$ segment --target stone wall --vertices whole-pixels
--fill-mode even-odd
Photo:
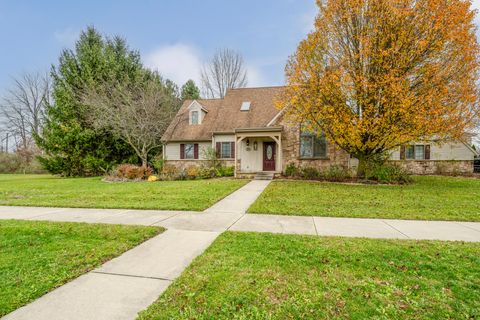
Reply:
[[[327,141],[327,156],[323,159],[300,159],[300,130],[299,125],[293,126],[289,123],[281,123],[284,129],[282,133],[282,144],[283,160],[282,167],[284,172],[288,164],[293,163],[297,166],[308,166],[315,167],[319,169],[335,165],[341,166],[347,168],[350,166],[350,155],[333,143]]]
[[[192,166],[200,167],[209,165],[208,160],[166,160],[164,165],[172,165],[174,166],[180,171]],[[223,165],[228,167],[233,166],[234,166],[234,160],[224,160],[220,161]]]
[[[395,164],[400,166],[408,171],[413,174],[422,175],[438,174],[440,175],[444,174],[446,175],[453,174],[457,175],[465,174],[469,174],[473,173],[474,169],[473,165],[473,161],[447,160],[404,160],[402,161],[390,161],[390,163]]]

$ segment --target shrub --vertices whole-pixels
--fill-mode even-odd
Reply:
[[[410,174],[404,169],[396,165],[392,164],[377,164],[366,170],[366,179],[378,181],[384,183],[397,183],[402,184],[411,183],[413,180]]]
[[[177,174],[177,168],[173,165],[164,165],[162,169],[161,173],[168,176],[175,176],[173,175]]]
[[[217,177],[227,177],[234,176],[234,167],[232,166],[226,167],[228,166],[219,166],[215,171]]]
[[[216,177],[216,169],[212,167],[204,167],[200,169],[200,174],[199,172],[200,177],[205,179],[214,178]]]
[[[200,171],[197,166],[190,166],[185,170],[186,178],[191,179],[195,179],[200,176]]]
[[[352,178],[353,176],[352,172],[348,169],[344,167],[337,165],[332,165],[322,171],[322,175],[325,180],[331,181],[335,181],[340,182],[348,180]]]
[[[162,156],[163,155],[156,155],[151,162],[151,164],[153,168],[156,173],[162,173],[164,165],[165,165],[165,161]]]
[[[132,180],[144,180],[146,179],[153,174],[153,170],[149,167],[139,166],[131,164],[122,164],[118,166],[117,166],[113,174],[116,178]]]
[[[285,176],[292,177],[298,176],[300,171],[298,167],[294,164],[296,163],[290,162],[292,163],[287,164],[285,171]]]
[[[1,153],[0,154],[0,173],[15,173],[20,169],[22,164],[22,160],[20,156],[16,154],[3,152]]]
[[[305,178],[306,179],[317,179],[321,177],[321,173],[320,172],[317,168],[308,166],[305,166],[301,168],[301,174],[300,172],[301,177]]]

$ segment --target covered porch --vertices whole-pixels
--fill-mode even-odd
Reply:
[[[254,174],[261,172],[281,173],[283,169],[282,166],[282,143],[281,139],[282,127],[264,127],[260,128],[235,129],[235,144],[236,148],[235,157],[235,176]]]

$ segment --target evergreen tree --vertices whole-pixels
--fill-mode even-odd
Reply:
[[[181,99],[184,100],[191,100],[200,99],[200,91],[193,80],[189,80],[182,86],[181,91]]]
[[[93,27],[89,27],[86,31],[82,32],[74,50],[65,50],[61,53],[58,66],[52,66],[53,92],[54,103],[47,107],[46,121],[41,136],[36,137],[37,143],[46,154],[39,159],[47,170],[53,173],[68,176],[87,176],[103,174],[117,164],[123,162],[138,162],[137,156],[123,141],[107,132],[99,132],[94,129],[89,118],[89,108],[80,103],[81,99],[80,95],[83,89],[96,86],[101,83],[110,82],[127,84],[142,81],[147,73],[142,65],[138,52],[130,50],[125,41],[120,37],[105,38]]]

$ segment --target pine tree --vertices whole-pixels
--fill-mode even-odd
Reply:
[[[191,100],[200,99],[200,91],[193,80],[189,80],[182,86],[181,91],[181,99],[184,100]]]
[[[60,56],[58,66],[52,66],[53,92],[54,103],[47,107],[46,121],[41,137],[36,137],[37,143],[46,155],[39,159],[46,169],[55,174],[60,174],[66,176],[87,176],[103,174],[117,164],[125,161],[137,162],[138,158],[124,142],[108,133],[95,131],[89,120],[87,107],[81,104],[79,95],[83,88],[95,86],[106,81],[126,83],[141,81],[145,76],[145,70],[141,63],[138,52],[130,50],[125,41],[120,37],[108,38],[104,37],[93,27],[89,27],[86,31],[82,32],[74,50],[64,50]]]

